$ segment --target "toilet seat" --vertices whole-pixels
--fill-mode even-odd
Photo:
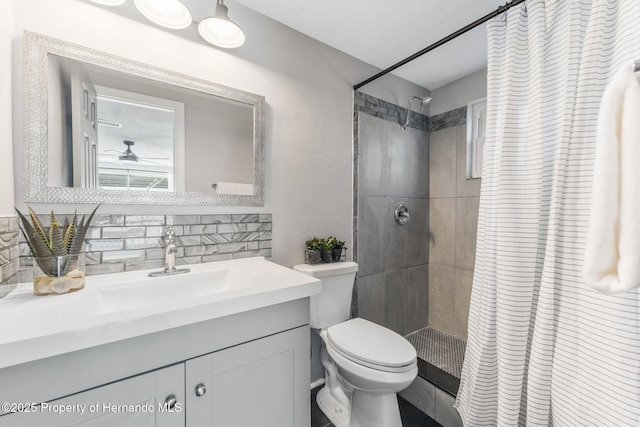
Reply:
[[[415,348],[402,336],[386,328],[361,318],[355,318],[327,328],[327,344],[330,348],[344,357],[358,364],[374,369],[387,372],[405,372],[414,368],[417,355]]]

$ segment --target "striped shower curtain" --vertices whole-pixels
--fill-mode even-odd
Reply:
[[[599,103],[606,86],[618,69],[640,59],[640,0],[529,0],[488,25],[488,119],[478,228],[477,251],[469,320],[469,338],[456,406],[466,426],[640,426],[640,294],[638,290],[612,295],[594,291],[582,281],[581,272],[589,215]]]

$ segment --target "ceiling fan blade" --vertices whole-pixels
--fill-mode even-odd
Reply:
[[[139,159],[139,163],[143,163],[153,165],[163,166],[167,167],[167,165],[162,163],[158,162],[151,161],[144,158],[143,159]]]

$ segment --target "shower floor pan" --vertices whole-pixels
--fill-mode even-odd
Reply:
[[[466,345],[465,341],[432,328],[427,327],[410,334],[405,337],[416,349],[418,357],[418,364],[419,376],[423,378],[449,393],[453,396],[457,395]]]

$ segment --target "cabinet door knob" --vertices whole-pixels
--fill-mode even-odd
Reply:
[[[165,405],[167,409],[171,410],[174,409],[177,403],[177,399],[175,395],[170,395],[166,398],[165,403]]]
[[[204,395],[206,392],[206,388],[204,384],[202,382],[195,387],[195,392],[196,396],[200,397]]]

